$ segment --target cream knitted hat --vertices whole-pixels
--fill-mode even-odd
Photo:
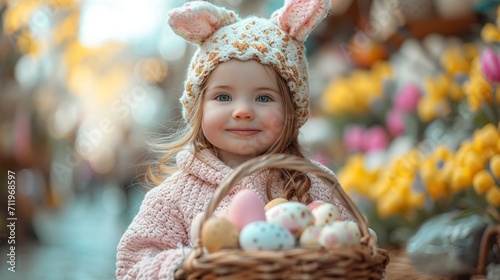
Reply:
[[[216,6],[205,1],[197,1],[189,2],[178,8],[172,10],[169,14],[169,24],[175,33],[191,43],[198,45],[198,49],[195,53],[189,66],[183,94],[180,99],[183,106],[183,113],[184,119],[193,108],[196,98],[200,95],[202,85],[210,73],[218,64],[232,59],[247,60],[254,59],[264,64],[271,65],[287,83],[297,110],[296,112],[299,126],[303,125],[307,120],[309,112],[309,93],[307,65],[304,42],[308,35],[325,17],[331,5],[330,0],[285,0],[284,6],[272,14],[270,19],[251,17],[242,20],[235,12]]]

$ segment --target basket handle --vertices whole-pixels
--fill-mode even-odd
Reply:
[[[205,212],[201,220],[200,229],[209,217],[211,217],[217,207],[222,200],[231,190],[236,183],[243,178],[259,170],[267,168],[285,168],[315,174],[325,181],[326,184],[330,186],[333,194],[338,197],[347,209],[353,216],[359,226],[361,233],[361,243],[367,245],[371,248],[372,254],[376,254],[376,245],[368,230],[368,225],[367,221],[351,199],[344,191],[338,182],[336,178],[308,160],[296,156],[280,154],[260,156],[247,161],[238,166],[220,185],[211,199]],[[197,236],[194,243],[194,247],[201,246],[199,241],[201,237]]]
[[[495,244],[500,247],[500,225],[492,225],[487,227],[485,231],[481,240],[479,253],[476,274],[486,275],[485,270],[488,263],[488,255],[490,251],[491,246]]]

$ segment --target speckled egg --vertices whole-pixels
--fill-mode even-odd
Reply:
[[[313,223],[316,225],[326,225],[332,223],[336,221],[341,221],[342,219],[341,214],[338,208],[334,205],[330,203],[323,203],[312,210],[312,214],[314,217],[315,222]]]
[[[201,234],[201,240],[202,246],[206,248],[209,253],[215,252],[225,248],[237,248],[239,239],[239,232],[237,228],[230,221],[225,218],[221,217],[211,217],[202,225]]]
[[[288,202],[288,200],[284,198],[276,198],[270,201],[265,205],[264,210],[266,211],[275,206],[282,203],[287,202]]]
[[[266,221],[266,217],[264,208],[264,204],[258,195],[254,191],[247,189],[245,189],[238,192],[234,197],[228,207],[227,215],[227,219],[237,227],[239,231],[246,225],[252,222],[257,221]]]
[[[288,230],[278,225],[262,221],[258,221],[249,224],[244,227],[240,233],[239,240],[240,245],[243,250],[257,250],[261,251],[272,250],[285,250],[293,248],[295,245],[295,238]]]
[[[361,234],[358,226],[355,222],[349,221],[340,221],[327,225],[321,230],[319,238],[319,243],[321,246],[329,248],[342,246],[359,244],[360,242]]]
[[[311,212],[306,205],[298,202],[290,201],[276,205],[272,208],[266,212],[266,218],[268,222],[278,225],[286,229],[291,232],[294,236],[298,238],[302,232],[306,227],[314,224],[314,218]]]
[[[299,241],[299,245],[302,247],[318,247],[320,246],[319,242],[319,238],[321,231],[323,228],[323,226],[319,226],[313,225],[314,226],[309,226],[301,233]]]

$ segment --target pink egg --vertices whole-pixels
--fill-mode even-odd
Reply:
[[[319,206],[325,203],[325,202],[320,200],[316,200],[311,202],[306,206],[308,207],[310,211],[312,211]]]
[[[266,221],[266,216],[264,208],[264,204],[257,194],[253,191],[246,189],[239,192],[235,195],[228,208],[227,215],[227,219],[237,227],[239,231],[246,225],[252,222],[259,221]]]

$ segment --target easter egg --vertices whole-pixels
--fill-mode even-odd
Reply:
[[[329,248],[338,247],[348,245],[354,245],[360,243],[361,234],[358,226],[355,222],[349,221],[341,221],[326,225],[321,231],[319,238],[319,244],[324,247]]]
[[[299,237],[302,231],[308,226],[314,224],[314,218],[312,214],[307,205],[297,202],[293,201],[289,201],[277,205],[265,212],[266,218],[268,222],[278,225],[286,229],[292,233],[295,237]]]
[[[206,248],[209,253],[215,252],[225,248],[237,248],[239,240],[239,233],[237,228],[229,221],[225,218],[219,217],[211,217],[202,225],[201,234],[201,238],[202,246]]]
[[[240,233],[239,240],[240,245],[243,250],[285,250],[293,248],[295,245],[295,238],[289,231],[280,226],[262,221],[256,221],[245,226]]]
[[[265,205],[264,210],[266,211],[275,206],[284,202],[287,202],[288,200],[284,198],[276,198],[270,201]]]
[[[325,202],[320,200],[316,200],[311,202],[306,206],[308,207],[310,211],[312,211],[317,207],[320,205],[324,204]]]
[[[316,225],[326,225],[332,223],[336,221],[341,221],[342,219],[341,214],[338,208],[334,205],[330,203],[325,203],[321,205],[312,210],[312,214],[314,218],[315,222],[313,223]]]
[[[257,194],[251,190],[245,189],[238,192],[234,197],[228,207],[227,218],[230,222],[234,224],[239,231],[246,225],[252,222],[257,221],[266,221],[266,217],[264,208],[264,204]]]
[[[309,226],[306,228],[304,230],[301,234],[299,240],[299,245],[302,247],[318,247],[320,246],[319,242],[319,238],[321,231],[324,227],[320,225],[312,225],[314,226]]]

